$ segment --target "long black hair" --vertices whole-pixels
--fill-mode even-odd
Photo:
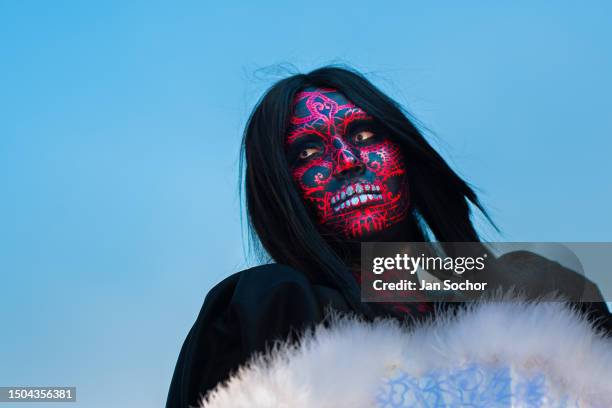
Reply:
[[[241,171],[244,175],[244,191],[246,195],[246,207],[251,237],[258,239],[265,251],[274,261],[291,266],[308,275],[313,281],[331,284],[341,291],[353,307],[368,314],[359,298],[359,287],[338,251],[322,236],[297,191],[290,173],[284,144],[295,95],[306,87],[332,88],[337,90],[387,128],[390,136],[401,145],[410,170],[407,174],[411,200],[411,212],[406,228],[410,229],[411,241],[427,241],[433,236],[439,242],[457,242],[480,241],[470,218],[469,201],[486,214],[475,193],[466,182],[459,177],[430,145],[400,106],[376,87],[361,74],[351,69],[330,66],[320,68],[305,74],[296,74],[276,82],[260,99],[249,118],[243,137]]]

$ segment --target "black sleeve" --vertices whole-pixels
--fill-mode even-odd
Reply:
[[[167,408],[183,408],[193,405],[197,405],[201,396],[224,380],[254,352],[264,350],[269,342],[276,339],[286,339],[290,334],[322,320],[325,306],[305,275],[287,266],[274,264],[261,266],[232,275],[213,288],[207,295],[202,308],[181,349],[172,380],[166,405]]]
[[[514,251],[501,256],[498,260],[502,266],[514,268],[518,277],[515,282],[524,288],[529,285],[534,287],[535,294],[544,295],[548,289],[559,288],[559,293],[564,295],[564,289],[589,295],[585,297],[593,301],[572,302],[573,307],[587,317],[596,329],[600,330],[608,336],[612,336],[612,316],[597,285],[584,276],[542,256],[529,251]],[[533,279],[537,276],[546,276],[548,279]]]

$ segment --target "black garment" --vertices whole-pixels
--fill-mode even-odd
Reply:
[[[350,310],[340,292],[329,287],[312,284],[305,275],[287,266],[274,264],[255,267],[232,275],[214,287],[207,295],[202,308],[182,347],[171,383],[166,408],[182,408],[198,405],[200,396],[213,388],[220,382],[228,378],[232,371],[245,362],[253,352],[264,351],[269,341],[288,338],[305,328],[322,322],[327,306],[346,313]]]
[[[201,396],[226,379],[255,352],[264,351],[271,341],[296,337],[299,332],[323,321],[327,306],[342,312],[360,313],[349,307],[342,294],[336,289],[309,281],[306,275],[287,266],[276,264],[255,267],[232,275],[214,287],[207,295],[202,308],[181,349],[169,391],[166,408],[184,408],[198,405]],[[552,268],[560,273],[560,265],[533,253],[515,252],[499,258],[508,268],[514,268],[525,277],[522,286],[532,285],[527,271],[532,270],[536,277],[536,271]],[[604,303],[580,303],[575,306],[588,316],[602,330],[612,334],[612,317]],[[460,304],[445,303],[436,305],[440,311],[460,306]]]

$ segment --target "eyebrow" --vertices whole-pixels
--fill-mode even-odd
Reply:
[[[295,150],[300,150],[305,145],[316,143],[324,143],[323,137],[317,134],[311,133],[307,133],[298,136],[297,138],[287,143],[287,152],[291,152]]]
[[[355,119],[348,121],[345,125],[344,133],[345,135],[349,134],[354,133],[357,129],[367,127],[374,127],[377,123],[375,119],[370,117],[365,118],[361,118]]]
[[[342,120],[342,125],[345,129],[342,129],[344,134],[350,133],[354,126],[362,124],[366,122],[370,125],[375,119],[362,109],[357,107],[347,109]]]
[[[296,143],[306,137],[310,136],[314,137],[318,139],[324,139],[326,136],[322,125],[310,125],[303,125],[289,132],[288,139],[287,143],[291,145]]]

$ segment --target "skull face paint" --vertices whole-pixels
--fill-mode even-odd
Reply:
[[[374,119],[335,89],[307,88],[297,94],[294,103],[294,110],[285,142],[291,173],[302,199],[315,215],[318,223],[325,228],[346,238],[363,239],[371,237],[406,218],[409,212],[409,196],[404,158],[400,146],[388,137],[387,132]]]

